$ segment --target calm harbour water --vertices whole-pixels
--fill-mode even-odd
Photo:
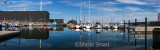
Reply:
[[[68,29],[68,27],[63,27],[45,28],[44,27],[38,28],[40,27],[36,28],[28,27],[19,28],[13,27],[15,28],[10,28],[7,30],[16,30],[20,29],[21,30],[20,35],[12,36],[5,38],[0,39],[0,50],[120,50],[118,49],[125,50],[154,50],[152,49],[157,47],[153,47],[153,37],[152,32],[148,32],[147,37],[145,40],[145,36],[144,32],[135,32],[131,30],[130,31],[126,29],[127,30],[113,29],[114,30],[110,29]],[[155,42],[156,44],[156,41]]]

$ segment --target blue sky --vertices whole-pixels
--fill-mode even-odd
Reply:
[[[46,9],[49,13],[50,11],[50,19],[57,19],[62,18],[60,19],[65,19],[66,23],[68,20],[75,19],[76,19],[76,15],[79,18],[81,16],[81,20],[83,20],[84,16],[86,17],[86,21],[91,20],[89,21],[94,22],[98,20],[101,21],[103,16],[105,24],[107,22],[111,22],[111,16],[113,21],[114,22],[118,22],[122,21],[123,14],[123,10],[125,12],[125,16],[124,17],[126,21],[131,20],[132,23],[135,20],[133,19],[138,19],[139,23],[140,22],[144,21],[144,18],[147,17],[148,17],[148,21],[156,21],[157,19],[158,14],[156,13],[160,12],[160,1],[158,0],[90,0],[90,17],[89,14],[89,0],[82,0],[82,16],[79,14],[81,14],[81,0],[43,0],[43,10],[45,10]],[[25,11],[23,10],[30,11],[40,11],[40,1],[42,0],[6,0],[14,3],[11,4],[7,3],[7,10],[10,11]],[[0,10],[4,11],[5,9],[5,7],[4,0],[0,0]],[[148,14],[147,11],[147,5],[148,7]]]

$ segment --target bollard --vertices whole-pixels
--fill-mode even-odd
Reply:
[[[147,31],[147,18],[145,18],[145,35]]]
[[[2,25],[0,25],[0,30],[2,30]]]
[[[128,20],[128,27],[130,30],[130,20]]]
[[[124,30],[125,28],[125,19],[124,21]]]
[[[135,28],[137,25],[137,19],[135,19]]]

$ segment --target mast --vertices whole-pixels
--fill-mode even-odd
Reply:
[[[40,5],[40,11],[42,11],[42,0],[41,0]]]
[[[85,21],[85,2],[83,6],[84,8],[84,23]],[[86,0],[84,0],[84,1],[85,1]]]
[[[81,7],[80,16],[80,20],[81,22],[82,12],[82,0],[81,1]]]
[[[124,18],[125,14],[124,16],[125,10],[125,8],[123,8],[123,14],[122,23],[124,20]]]
[[[102,26],[103,24],[103,15],[104,11],[103,13],[103,7],[102,8]],[[104,6],[105,5],[101,5],[103,6]]]
[[[116,24],[116,11],[114,7],[114,19],[115,17],[114,21]]]
[[[90,18],[90,0],[89,1],[89,17],[87,18]]]
[[[111,27],[112,25],[112,12],[111,14]]]

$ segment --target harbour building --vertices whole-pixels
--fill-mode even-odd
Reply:
[[[7,21],[26,21],[39,22],[48,22],[49,20],[49,12],[45,11],[0,11],[0,18],[1,16],[0,20],[2,21],[6,20]]]

